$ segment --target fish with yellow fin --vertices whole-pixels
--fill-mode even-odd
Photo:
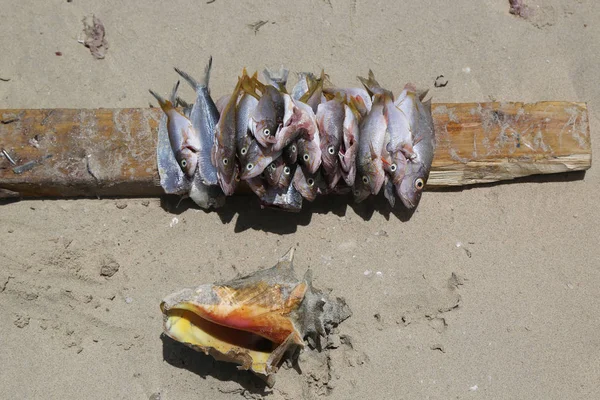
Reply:
[[[325,293],[312,287],[311,270],[307,271],[302,279],[297,279],[293,267],[294,249],[292,248],[271,268],[258,271],[247,276],[221,283],[208,284],[181,290],[166,297],[160,305],[163,316],[164,333],[171,338],[217,359],[238,364],[238,369],[249,370],[266,380],[270,387],[274,384],[274,376],[286,355],[305,347],[304,338],[309,338],[316,342],[330,333],[332,329],[351,316],[351,312],[343,298],[331,298]]]

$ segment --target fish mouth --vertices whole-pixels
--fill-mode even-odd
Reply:
[[[408,197],[402,194],[400,190],[400,184],[396,185],[396,191],[401,200],[405,207],[409,209],[413,209],[416,205],[416,202],[419,200],[415,201],[413,201]]]
[[[258,374],[269,375],[270,366],[269,359],[273,351],[277,348],[277,344],[263,337],[253,333],[224,326],[207,320],[193,311],[193,306],[183,303],[165,311],[164,302],[161,306],[164,316],[164,332],[170,338],[222,361],[233,362],[240,365],[244,369],[249,369]]]

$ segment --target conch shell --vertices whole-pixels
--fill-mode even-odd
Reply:
[[[218,360],[236,363],[239,369],[250,370],[265,379],[270,386],[274,383],[274,375],[288,351],[305,348],[304,338],[318,342],[320,337],[324,337],[336,326],[351,315],[351,311],[342,298],[332,299],[312,286],[310,268],[301,281],[296,278],[293,268],[294,249],[292,247],[274,267],[256,272],[244,277],[221,283],[202,285],[196,288],[187,288],[167,296],[161,303],[165,334],[175,340],[213,357]]]

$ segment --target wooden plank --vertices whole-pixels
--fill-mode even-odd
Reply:
[[[156,196],[161,194],[155,155],[160,109],[44,109],[0,110],[0,151],[4,150],[9,157],[0,152],[0,197],[19,196],[23,197],[130,196]],[[585,170],[591,167],[591,143],[586,103],[560,102],[542,102],[533,104],[515,103],[485,103],[433,104],[433,113],[438,143],[427,188],[468,185],[506,180],[536,174],[547,174]]]

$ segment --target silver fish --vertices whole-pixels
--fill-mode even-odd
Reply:
[[[203,182],[208,185],[213,185],[217,184],[217,171],[211,160],[211,155],[214,143],[214,134],[217,123],[219,119],[219,113],[210,95],[209,86],[210,73],[212,65],[212,55],[205,69],[205,73],[203,81],[198,82],[188,74],[175,67],[175,71],[192,86],[197,96],[190,114],[190,119],[194,128],[198,134],[200,141],[200,148],[198,158],[198,168]]]
[[[302,208],[303,197],[296,189],[293,184],[289,184],[286,188],[274,187],[269,187],[265,196],[261,199],[263,207],[275,208],[291,212],[300,212]]]
[[[251,145],[255,140],[249,128],[250,115],[252,114],[258,103],[258,95],[248,93],[244,91],[237,105],[236,114],[236,148],[237,156],[240,162],[241,167],[244,169],[248,162],[249,152]],[[250,79],[244,69],[242,76],[242,80],[246,81]],[[246,86],[243,82],[242,87]]]
[[[246,179],[245,181],[253,192],[256,194],[259,199],[261,199],[267,195],[268,185],[266,181],[261,175],[255,177]]]
[[[431,110],[431,99],[424,103],[417,96],[416,107],[416,111],[418,115],[417,124],[415,131],[415,142],[413,149],[416,157],[408,162],[407,161],[404,177],[399,185],[396,185],[396,190],[403,204],[408,208],[415,208],[419,203],[423,189],[428,179],[434,155],[436,145],[435,130]]]
[[[280,93],[272,86],[263,84],[262,89],[264,90],[256,107],[250,116],[249,126],[253,135],[260,145],[264,147],[269,147],[273,144],[275,136],[280,126],[280,120],[283,121],[283,109],[280,109],[278,104],[274,100],[275,92]]]
[[[337,184],[341,176],[341,171],[338,156],[343,137],[345,114],[344,104],[338,99],[334,99],[318,105],[316,116],[319,131],[320,141],[321,157],[323,169],[323,174],[329,188],[333,189]]]
[[[390,131],[391,139],[386,147],[390,154],[401,152],[405,159],[414,159],[416,156],[413,149],[415,138],[415,131],[418,117],[416,102],[419,101],[414,85],[408,83],[402,92],[398,97],[394,103],[391,98],[386,99],[386,117],[388,121],[388,130]],[[396,178],[394,183],[399,182]]]
[[[215,132],[215,140],[212,155],[212,163],[216,166],[218,181],[224,193],[228,196],[233,195],[237,184],[238,172],[238,167],[236,161],[236,107],[238,96],[240,92],[242,79],[239,78],[235,89],[217,124]]]
[[[181,169],[188,178],[192,179],[198,165],[198,161],[200,148],[200,139],[190,120],[174,108],[174,104],[170,100],[166,100],[150,89],[150,92],[156,99],[159,103],[162,110],[167,116],[167,130],[170,144],[176,160]]]
[[[396,202],[395,194],[395,190],[394,185],[390,177],[386,176],[385,175],[384,186],[384,196],[388,201],[392,208],[395,206],[395,200]]]
[[[257,141],[253,141],[248,148],[246,161],[245,165],[241,165],[241,171],[240,178],[244,180],[255,177],[261,174],[270,163],[281,156],[282,151],[275,151],[268,148],[264,148],[257,143]]]
[[[299,160],[307,169],[309,173],[313,174],[317,172],[322,162],[322,154],[320,142],[320,135],[317,129],[313,135],[312,138],[306,135],[298,139],[297,143]]]
[[[295,164],[297,162],[298,150],[296,142],[293,142],[284,148],[282,156],[287,165]]]
[[[315,200],[319,192],[319,188],[322,184],[322,181],[320,171],[314,174],[309,173],[308,171],[299,166],[296,169],[293,178],[292,183],[296,190],[301,194],[303,198],[311,202]]]
[[[206,185],[198,173],[196,173],[188,195],[197,205],[204,209],[217,208],[224,206],[225,202],[225,196],[219,185]]]
[[[323,94],[323,86],[325,78],[324,69],[321,72],[320,78],[316,79],[313,77],[307,75],[306,77],[308,85],[308,90],[298,100],[310,106],[314,113],[316,114],[318,105],[325,101],[325,98]]]
[[[167,114],[163,112],[160,119],[158,132],[157,155],[157,163],[160,179],[161,186],[166,194],[172,194],[183,195],[188,193],[191,185],[191,181],[183,171],[180,165],[176,159],[169,139],[168,126],[168,118]],[[172,90],[170,100],[173,104],[177,98],[177,91],[180,83],[178,80]]]
[[[284,164],[284,166],[278,182],[276,184],[277,187],[283,188],[287,188],[291,183],[297,166],[294,164],[288,165],[290,164]]]
[[[314,138],[319,134],[315,115],[311,108],[307,104],[294,100],[288,94],[283,94],[285,105],[285,112],[283,122],[283,127],[277,131],[275,138],[275,142],[272,149],[277,151],[281,150],[294,141],[301,135],[310,141],[318,140]],[[320,154],[319,156],[319,165],[320,163]]]
[[[351,107],[345,104],[344,109],[345,115],[343,125],[343,141],[338,153],[340,164],[342,177],[347,185],[351,187],[354,185],[356,173],[356,159],[358,148],[359,134],[359,127],[356,115],[352,110]]]
[[[387,128],[385,118],[383,111],[384,108],[382,99],[380,95],[375,95],[374,103],[370,112],[362,121],[360,127],[360,133],[357,160],[357,178],[355,181],[359,180],[364,184],[369,186],[371,194],[376,195],[378,194],[383,184],[385,174],[383,168],[382,156],[384,149],[385,136]]]
[[[271,162],[265,170],[265,177],[267,181],[270,186],[276,186],[279,182],[284,169],[285,165],[281,157],[279,157]]]

